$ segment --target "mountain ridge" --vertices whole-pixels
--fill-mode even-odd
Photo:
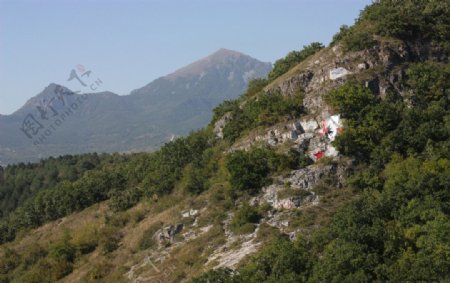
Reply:
[[[0,117],[0,131],[7,134],[0,136],[0,162],[38,161],[37,150],[42,157],[55,155],[79,153],[96,151],[101,152],[123,152],[154,149],[174,135],[180,136],[207,124],[212,109],[223,100],[235,98],[243,92],[249,78],[266,76],[272,65],[268,63],[264,63],[241,53],[224,49],[220,49],[204,58],[196,61],[188,66],[188,70],[192,70],[193,65],[198,73],[194,76],[161,77],[140,88],[133,90],[127,95],[120,96],[112,92],[106,91],[96,93],[76,94],[64,86],[51,83],[38,94],[30,99],[20,108],[12,114]],[[40,146],[39,150],[32,148],[37,138],[29,141],[23,133],[21,122],[29,114],[33,115],[34,120],[45,119],[41,121],[41,127],[51,127],[51,118],[55,118],[74,102],[77,109],[70,119],[65,119],[64,124],[51,134]],[[118,141],[118,137],[124,138],[128,134],[127,141]],[[25,152],[24,157],[20,156],[20,152]],[[232,78],[230,74],[237,74]]]

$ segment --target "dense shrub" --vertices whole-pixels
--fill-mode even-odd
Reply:
[[[253,232],[255,226],[254,224],[258,223],[262,216],[256,208],[251,206],[246,202],[236,211],[230,225],[231,230],[236,233],[243,234]]]
[[[171,192],[176,182],[182,177],[183,167],[190,163],[197,163],[201,161],[203,155],[203,151],[208,148],[208,136],[206,131],[198,131],[200,132],[191,133],[187,138],[180,138],[168,143],[152,156],[152,161],[148,172],[143,182],[144,190],[144,195],[151,196],[154,194],[166,194]]]
[[[392,37],[406,41],[435,41],[447,45],[450,38],[450,21],[448,15],[450,7],[449,1],[429,0],[418,1],[414,0],[381,0],[363,10],[355,25],[351,27],[346,26],[342,26],[339,32],[333,37],[332,46],[338,42],[342,42],[345,49],[351,51],[356,51],[366,49],[374,45],[374,35]]]
[[[116,227],[108,225],[106,226],[100,230],[99,237],[99,246],[103,254],[107,254],[112,252],[116,250],[119,246],[120,241],[122,237],[122,235],[117,227]]]
[[[246,191],[252,193],[256,193],[261,188],[271,182],[270,175],[275,174],[279,174],[287,170],[302,168],[308,165],[312,162],[306,155],[301,154],[294,150],[290,150],[287,155],[275,153],[274,151],[267,148],[252,148],[251,150],[247,151],[238,150],[228,155],[226,159],[226,166],[230,175],[230,183],[235,190],[240,191]]]
[[[205,190],[206,189],[207,177],[204,168],[200,168],[196,167],[192,164],[188,164],[185,168],[185,170],[183,174],[182,184],[184,185],[184,189],[188,192],[192,194],[199,194]]]
[[[242,151],[236,151],[227,158],[227,167],[230,174],[230,182],[233,187],[238,190],[243,190],[256,191],[269,182],[268,176],[270,172],[270,168],[268,164],[268,159],[264,150],[257,149],[249,153]]]
[[[95,250],[98,244],[98,230],[93,226],[88,226],[84,227],[75,233],[73,234],[71,242],[72,242],[79,254],[87,254]]]
[[[54,259],[57,260],[65,260],[68,262],[73,263],[76,254],[76,250],[75,246],[70,242],[71,238],[67,231],[65,235],[62,239],[50,246],[49,251],[49,256]]]
[[[259,78],[261,79],[257,79],[251,80],[248,84],[247,89],[244,95],[247,97],[251,97],[258,93],[262,91],[264,87],[268,84],[269,81],[267,79],[263,79]]]
[[[226,268],[221,268],[213,270],[212,270],[203,274],[199,277],[192,280],[192,283],[209,283],[213,282],[218,283],[229,283],[238,282],[236,279],[231,276],[235,273],[230,269]]]
[[[128,189],[124,188],[117,188],[109,194],[110,199],[109,206],[115,211],[120,211],[125,210],[133,206],[138,203],[141,199],[143,195],[143,191],[140,187],[136,186]]]
[[[213,117],[211,121],[211,124],[213,124],[223,117],[226,113],[230,112],[235,113],[239,108],[239,100],[226,100],[213,109]]]
[[[383,0],[378,3],[370,6],[361,13],[361,21],[370,21],[374,26],[377,34],[394,37],[406,40],[428,39],[432,39],[444,41],[448,41],[450,37],[450,21],[448,16],[450,5],[448,1],[428,0],[421,1],[411,0],[398,1],[396,0]]]
[[[106,155],[90,154],[76,156],[68,155],[55,158],[52,157],[35,164],[27,164],[21,163],[14,165],[7,166],[4,170],[0,168],[0,217],[4,217],[21,205],[40,191],[54,186],[63,181],[74,181],[81,177],[86,172],[103,166],[109,159]]]
[[[21,260],[19,255],[15,250],[8,248],[7,248],[3,250],[3,253],[0,259],[0,274],[6,274],[12,270],[13,270],[20,264],[20,260]]]
[[[407,71],[408,78],[407,83],[411,89],[412,93],[409,98],[414,105],[423,106],[434,100],[439,100],[449,95],[450,83],[450,64],[445,65],[429,61],[427,62],[411,64]]]
[[[320,50],[325,46],[318,42],[314,42],[304,47],[301,51],[292,51],[284,58],[277,60],[274,65],[272,70],[268,76],[269,82],[274,80],[288,71],[293,67],[303,61],[310,56],[314,54]]]
[[[241,282],[302,282],[307,277],[310,263],[309,253],[306,249],[306,244],[301,241],[294,243],[285,238],[280,238],[267,246],[261,253],[254,257],[252,261],[246,266],[240,270]]]

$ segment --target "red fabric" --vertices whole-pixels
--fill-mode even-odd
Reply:
[[[321,159],[324,155],[324,152],[322,151],[318,151],[318,152],[314,154],[314,155],[316,159],[317,160]]]

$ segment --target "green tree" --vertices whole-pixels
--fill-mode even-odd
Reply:
[[[323,48],[324,48],[323,44],[318,42],[314,42],[304,47],[301,51],[292,51],[288,53],[286,57],[276,61],[271,72],[269,73],[268,78],[269,82],[274,80],[288,71],[293,67],[303,61],[310,56],[314,54]]]

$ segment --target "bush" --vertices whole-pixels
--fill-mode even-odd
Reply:
[[[118,228],[110,226],[106,226],[100,231],[99,240],[99,247],[100,247],[103,254],[107,254],[112,252],[118,249],[122,236]]]
[[[251,97],[262,91],[264,87],[268,85],[268,80],[264,79],[253,79],[255,80],[251,80],[248,84],[247,89],[244,95],[248,97]]]
[[[101,261],[103,262],[95,263],[93,266],[91,270],[87,273],[86,278],[89,282],[96,282],[102,279],[111,273],[111,272],[114,267],[113,265],[105,261]]]
[[[225,268],[218,268],[220,269],[211,270],[205,273],[199,277],[193,279],[191,283],[208,283],[212,282],[217,283],[228,283],[239,282],[236,278],[232,278],[234,273],[231,269]]]
[[[253,257],[249,264],[239,270],[240,276],[240,282],[304,282],[307,275],[310,262],[310,258],[307,250],[305,249],[303,244],[297,243],[295,244],[284,238],[279,238],[262,249],[260,253]]]
[[[134,223],[138,223],[145,219],[146,216],[148,212],[146,208],[141,208],[136,210],[131,214],[131,218]]]
[[[151,197],[156,194],[158,195],[167,194],[171,192],[175,185],[175,183],[181,179],[184,167],[189,163],[198,164],[200,163],[203,157],[203,153],[209,146],[208,142],[209,136],[206,130],[195,132],[184,138],[177,139],[166,144],[158,151],[152,155],[152,159],[149,165],[149,172],[147,172],[142,184],[144,188],[144,195]]]
[[[252,193],[258,192],[260,188],[271,183],[270,174],[279,173],[288,169],[296,169],[309,163],[308,159],[292,152],[288,155],[278,154],[269,149],[263,148],[253,148],[247,152],[245,151],[238,150],[227,156],[226,161],[226,166],[230,174],[230,183],[233,189],[240,191],[246,191]]]
[[[77,251],[81,254],[87,254],[95,250],[98,244],[98,233],[97,229],[93,226],[88,226],[84,227],[75,233],[71,241],[75,247]]]
[[[331,47],[340,41],[348,34],[350,27],[347,25],[342,25],[340,28],[339,32],[338,32],[334,35],[330,44]]]
[[[185,168],[181,182],[183,185],[185,191],[192,194],[199,194],[205,190],[206,189],[206,185],[207,177],[205,173],[203,168],[197,168],[193,165],[192,164],[188,164]]]
[[[358,51],[370,48],[374,46],[376,42],[374,39],[373,34],[367,28],[353,27],[346,31],[342,39],[343,46],[346,51]]]
[[[391,0],[383,0],[378,3],[370,6],[361,13],[360,21],[368,21],[374,26],[377,33],[384,36],[396,37],[405,40],[430,40],[447,41],[450,37],[450,23],[448,15],[450,6],[447,1],[427,0],[421,1],[407,0],[403,1]]]
[[[60,259],[52,258],[49,261],[51,268],[51,277],[53,282],[54,282],[72,273],[73,269],[73,263],[64,258]]]
[[[143,190],[136,186],[128,189],[120,188],[119,188],[115,190],[110,193],[110,200],[109,205],[112,210],[117,211],[122,211],[127,209],[133,206],[138,203],[143,195]]]
[[[377,101],[377,99],[371,91],[367,88],[357,83],[350,82],[336,89],[333,89],[326,97],[326,101],[339,113],[344,117],[342,118],[357,119],[359,116],[361,111],[367,107],[374,105]]]
[[[13,270],[20,264],[21,260],[19,255],[15,250],[8,248],[6,248],[3,253],[2,257],[0,259],[0,274],[7,274],[11,271]]]
[[[47,256],[48,252],[41,246],[37,243],[34,243],[27,247],[27,251],[23,253],[23,263],[26,269],[36,263],[41,259]]]
[[[233,188],[240,190],[247,190],[255,192],[265,185],[267,185],[269,181],[268,176],[270,172],[270,169],[268,165],[266,156],[264,156],[262,151],[256,149],[253,153],[249,153],[242,151],[236,151],[227,157],[227,168],[230,173],[230,182]]]
[[[22,276],[20,281],[30,283],[49,283],[57,281],[62,276],[56,273],[52,264],[48,259],[45,258],[40,260],[34,265],[33,265],[31,269]],[[68,267],[67,272],[72,271]]]
[[[253,232],[255,228],[254,224],[258,223],[261,218],[261,216],[259,212],[256,208],[252,207],[245,202],[241,208],[237,210],[230,224],[230,227],[233,232],[240,234],[245,234]]]
[[[303,61],[310,56],[314,54],[320,50],[325,47],[321,43],[317,42],[315,42],[303,47],[302,51],[292,51],[284,58],[277,60],[274,65],[272,70],[268,76],[269,81],[272,81],[279,77],[288,71],[293,67]]]
[[[225,100],[225,101],[220,104],[220,105],[213,109],[213,117],[210,124],[212,125],[225,115],[226,113],[230,112],[235,113],[238,111],[239,107],[239,100]]]
[[[396,38],[407,41],[429,41],[431,40],[447,44],[450,37],[450,23],[448,13],[450,6],[447,1],[427,0],[422,1],[408,0],[401,1],[395,0],[382,0],[375,4],[369,6],[362,12],[355,25],[351,27],[345,25],[341,27],[339,32],[333,38],[331,45],[333,45],[340,41],[346,50],[353,51],[361,50],[372,47],[375,42],[372,36],[377,35]]]
[[[450,88],[450,64],[444,65],[437,63],[428,61],[426,62],[412,64],[408,69],[407,74],[408,78],[407,83],[411,89],[413,94],[410,98],[413,105],[424,106],[431,101],[439,100],[447,96]]]
[[[49,257],[56,260],[57,261],[66,261],[69,263],[73,263],[76,257],[76,250],[74,245],[70,242],[71,238],[67,231],[66,233],[62,239],[55,243],[50,246],[49,251]]]

